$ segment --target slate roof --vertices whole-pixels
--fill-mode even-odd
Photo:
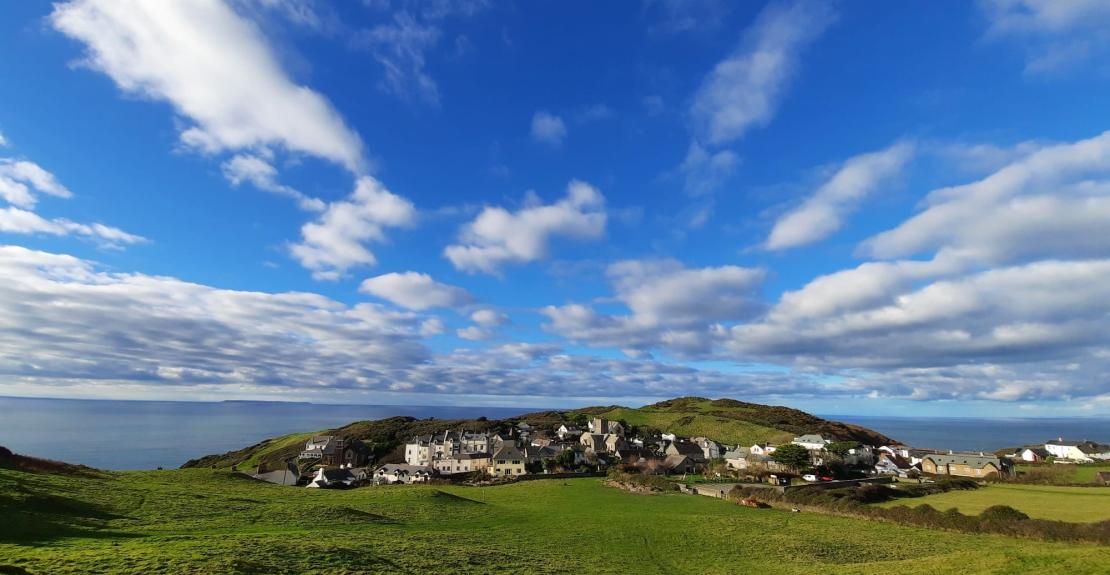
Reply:
[[[505,441],[492,456],[493,460],[524,460],[525,458],[524,454],[514,445],[510,442]]]

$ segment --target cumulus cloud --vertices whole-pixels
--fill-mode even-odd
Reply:
[[[385,274],[364,280],[359,288],[361,292],[376,296],[408,309],[420,311],[435,307],[454,308],[473,303],[474,297],[464,289],[437,282],[427,274],[415,272],[394,273]]]
[[[154,4],[140,0],[75,0],[55,5],[50,21],[57,30],[85,44],[87,50],[84,65],[109,75],[123,92],[170,103],[187,124],[180,137],[185,145],[209,152],[267,147],[277,147],[330,160],[356,173],[364,167],[361,141],[322,95],[291,80],[280,66],[260,30],[220,0],[177,0]]]
[[[458,329],[457,334],[460,338],[474,341],[487,340],[494,336],[496,328],[508,322],[508,317],[504,314],[491,309],[481,309],[474,312],[470,315],[470,319],[474,322],[474,325]]]
[[[416,211],[411,202],[392,193],[373,177],[363,176],[356,181],[355,191],[345,200],[330,203],[322,214],[314,221],[305,224],[301,230],[302,240],[290,246],[291,255],[313,273],[313,277],[323,280],[336,280],[352,267],[374,265],[377,259],[364,243],[385,241],[384,229],[390,227],[402,227],[411,225],[415,221]]]
[[[779,250],[805,245],[827,238],[842,227],[844,219],[858,208],[859,204],[882,184],[899,174],[913,152],[913,145],[901,142],[880,151],[859,155],[847,160],[830,179],[819,187],[814,194],[799,206],[778,219],[765,243],[766,249]]]
[[[530,262],[547,257],[552,238],[563,237],[585,240],[600,239],[604,233],[607,218],[602,194],[595,188],[585,182],[573,181],[568,185],[566,197],[551,205],[528,205],[514,213],[500,207],[485,207],[475,220],[465,225],[460,234],[461,243],[448,246],[443,252],[456,268],[470,273],[481,272],[495,274],[505,264]]]
[[[560,147],[567,134],[567,129],[565,123],[561,117],[552,114],[546,111],[541,110],[536,112],[532,118],[530,134],[532,139],[537,142],[543,143],[555,147]]]
[[[690,112],[700,140],[711,145],[724,144],[738,139],[752,127],[766,123],[775,113],[778,101],[795,70],[800,53],[822,34],[835,18],[832,10],[826,3],[814,1],[776,2],[765,8],[746,32],[738,48],[724,60],[718,63],[705,79],[694,97]]]
[[[915,399],[972,398],[1007,401],[1107,396],[1110,389],[1096,374],[1105,371],[1110,354],[1110,333],[1103,328],[1110,315],[1110,294],[1104,290],[1110,277],[1110,203],[1110,132],[1079,142],[1040,147],[976,182],[935,190],[926,197],[922,211],[890,230],[878,234],[863,244],[861,252],[890,261],[874,261],[819,277],[797,290],[786,292],[762,319],[730,327],[725,356],[793,363],[807,368],[840,371],[852,388],[876,395]],[[927,259],[904,259],[924,255]]]
[[[545,307],[542,312],[551,320],[546,329],[575,341],[601,347],[615,347],[636,355],[654,348],[665,348],[687,355],[701,355],[709,352],[724,333],[720,323],[751,318],[762,309],[755,292],[765,276],[763,270],[733,266],[687,269],[677,260],[630,260],[612,264],[607,272],[617,299],[632,312],[625,315],[608,315],[581,304]]]

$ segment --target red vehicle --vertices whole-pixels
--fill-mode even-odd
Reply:
[[[822,481],[830,481],[834,480],[834,478],[830,476],[821,476],[819,479]]]

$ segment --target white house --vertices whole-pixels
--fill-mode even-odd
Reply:
[[[811,451],[819,451],[824,449],[831,441],[824,438],[818,434],[807,434],[797,437],[795,437],[792,442],[793,444],[802,446]]]
[[[325,469],[321,467],[307,486],[311,488],[334,487],[342,487],[352,485],[357,479],[355,475],[346,467]]]
[[[1092,441],[1067,441],[1062,438],[1045,442],[1044,449],[1050,454],[1058,459],[1064,459],[1083,462],[1088,462],[1096,460],[1110,460],[1110,446],[1102,445]]]
[[[405,484],[420,483],[427,482],[431,475],[431,471],[428,467],[403,464],[387,464],[377,469],[374,473],[374,479],[375,483],[386,484],[396,484],[401,483]]]
[[[1043,448],[1025,448],[1018,453],[1018,457],[1022,460],[1028,462],[1041,462],[1051,455],[1049,451]]]
[[[756,455],[769,455],[773,453],[776,449],[775,445],[768,443],[763,444],[755,444],[749,448],[750,453]]]

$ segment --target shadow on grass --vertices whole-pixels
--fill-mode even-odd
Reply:
[[[449,503],[481,505],[486,505],[486,503],[484,502],[464,497],[440,490],[436,490],[432,492],[432,497],[437,500]]]
[[[68,537],[97,538],[123,538],[135,536],[106,530],[108,520],[124,518],[93,504],[73,498],[54,495],[31,494],[16,498],[0,495],[0,516],[4,517],[0,524],[0,542],[32,545]]]

